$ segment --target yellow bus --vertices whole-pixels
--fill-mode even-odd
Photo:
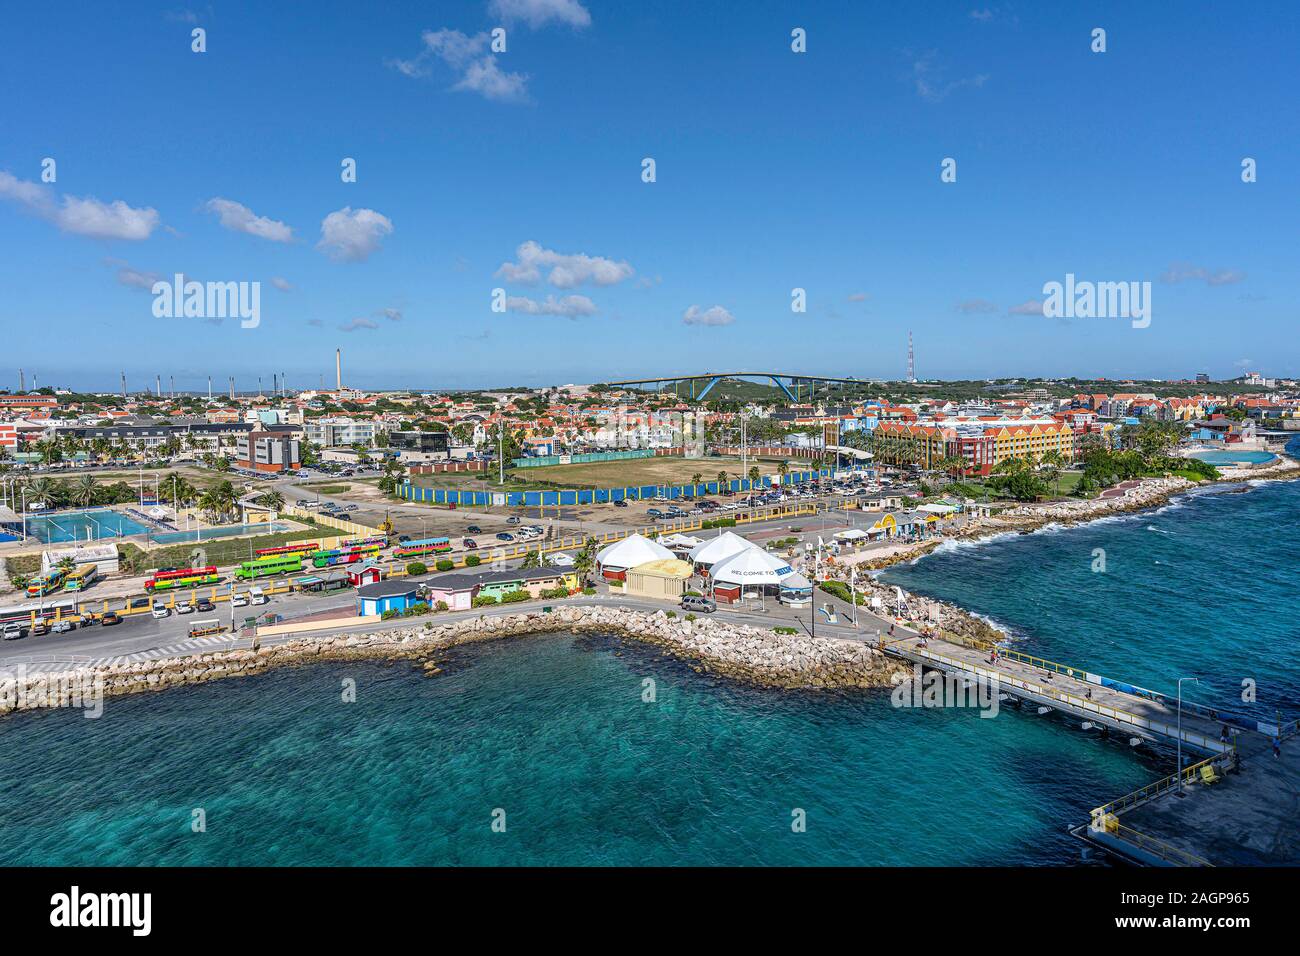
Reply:
[[[87,564],[77,568],[67,575],[64,587],[65,591],[84,591],[100,578],[96,564]]]

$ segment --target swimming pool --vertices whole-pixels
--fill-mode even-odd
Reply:
[[[1203,450],[1191,452],[1191,456],[1212,465],[1251,464],[1261,464],[1273,460],[1276,456],[1270,452],[1246,450],[1237,451],[1227,450]]]
[[[43,543],[58,543],[93,540],[141,534],[148,530],[146,526],[119,512],[108,509],[90,509],[92,510],[32,516],[27,517],[27,533]]]
[[[155,532],[150,534],[150,540],[155,543],[164,544],[187,543],[251,534],[262,534],[277,533],[287,530],[289,525],[277,524],[256,524],[225,526],[170,532]]]

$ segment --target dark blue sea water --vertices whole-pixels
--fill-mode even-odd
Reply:
[[[910,591],[946,598],[1010,628],[1020,650],[1173,694],[1179,677],[1198,677],[1200,684],[1183,683],[1183,697],[1220,708],[1248,712],[1264,719],[1300,717],[1300,608],[1295,579],[1300,566],[1300,482],[1274,482],[1234,488],[1220,485],[1180,497],[1158,510],[1100,521],[1069,529],[1048,528],[1030,535],[1011,535],[977,545],[947,542],[940,551],[913,564],[891,568],[881,577]],[[1244,680],[1257,687],[1257,703],[1241,701]],[[1105,572],[1093,571],[1098,557],[1104,557]]]
[[[426,679],[409,663],[311,666],[162,693],[109,700],[102,720],[87,720],[75,712],[47,712],[0,719],[0,864],[1070,864],[1081,854],[1065,827],[1085,821],[1089,809],[1164,774],[1173,762],[1084,734],[1067,721],[1009,712],[984,720],[971,710],[897,710],[884,692],[821,694],[760,691],[707,678],[640,645],[610,639],[554,635],[458,649],[442,675]],[[1165,690],[1177,674],[1203,674],[1202,700],[1230,692],[1241,675],[1256,677],[1262,699],[1296,707],[1297,614],[1292,585],[1300,557],[1296,525],[1300,485],[1278,483],[1237,495],[1193,496],[1157,513],[1060,532],[1018,536],[935,556],[890,574],[906,586],[963,602],[1013,628],[1024,647]],[[1107,573],[1090,571],[1093,547],[1107,549]],[[345,676],[357,681],[356,703],[340,700]],[[657,701],[642,702],[644,678],[656,681]],[[206,833],[190,830],[195,808],[206,813]],[[806,812],[806,833],[790,828],[795,809]],[[505,833],[490,827],[497,809],[505,811]]]

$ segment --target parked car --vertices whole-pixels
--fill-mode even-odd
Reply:
[[[512,525],[517,525],[521,523],[521,517],[511,515],[507,520],[507,524]]]
[[[680,606],[683,610],[687,611],[707,613],[713,613],[717,608],[716,604],[713,600],[699,596],[686,595],[681,598]]]
[[[18,622],[10,622],[4,625],[2,634],[3,640],[7,641],[21,639],[26,634],[23,628]]]
[[[511,541],[515,540],[514,535],[506,532],[500,532],[502,533],[497,533],[496,538],[502,541]]]
[[[210,612],[216,610],[214,605],[209,599],[200,599],[197,604],[196,607],[199,612]]]
[[[134,610],[139,610],[149,608],[151,603],[149,598],[137,598],[130,601],[129,607]]]
[[[249,589],[248,595],[250,600],[253,605],[263,605],[269,603],[269,598],[261,587],[255,586]]]
[[[474,525],[469,525],[466,530],[467,534],[481,534],[482,530],[480,526]]]
[[[623,499],[618,499],[613,502],[615,507],[624,508],[628,507],[628,502]]]
[[[410,535],[399,535],[397,539],[399,543],[407,542],[411,540]]]
[[[56,622],[51,626],[51,633],[65,633],[74,630],[75,626],[72,621],[64,619]]]
[[[246,607],[249,603],[249,597],[247,593],[238,592],[231,595],[231,604],[235,607]]]
[[[177,614],[182,615],[190,614],[195,612],[196,608],[193,603],[179,604],[175,609]]]
[[[663,512],[656,508],[651,508],[647,510],[647,516],[657,519],[663,517]]]
[[[475,540],[471,538],[465,538],[462,542],[462,547],[468,550],[474,550],[478,548],[478,546]]]
[[[161,619],[170,616],[170,610],[166,605],[161,602],[155,602],[152,607],[151,614],[154,619]]]
[[[108,611],[103,614],[101,621],[101,625],[106,627],[122,623],[123,619],[117,612]]]

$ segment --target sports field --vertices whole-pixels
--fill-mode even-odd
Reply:
[[[740,458],[716,457],[689,459],[678,457],[659,457],[627,460],[511,469],[507,473],[507,487],[512,489],[529,488],[565,488],[580,489],[622,487],[627,486],[688,484],[695,474],[702,475],[702,481],[716,481],[720,471],[726,471],[729,478],[741,477],[742,465]],[[497,488],[497,473],[493,471],[486,482],[478,474],[454,473],[414,476],[412,482],[426,486],[472,490]],[[757,466],[763,475],[776,475],[777,461],[756,461],[750,458],[744,470]],[[800,463],[791,461],[790,470],[799,470]]]

